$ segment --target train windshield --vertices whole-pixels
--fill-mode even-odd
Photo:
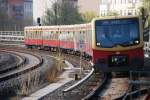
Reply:
[[[140,40],[139,23],[139,22],[138,18],[132,18],[128,19],[120,19],[110,20],[112,19],[106,20],[97,20],[95,23],[96,39],[96,45],[99,47],[109,48],[110,47],[114,47],[118,45],[123,46],[127,46],[132,45],[139,44]]]

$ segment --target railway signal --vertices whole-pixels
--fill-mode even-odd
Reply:
[[[41,20],[38,16],[37,21],[38,25],[41,26]]]

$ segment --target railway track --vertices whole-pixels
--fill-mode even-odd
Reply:
[[[83,98],[81,99],[86,100],[98,100],[100,92],[101,94],[103,90],[104,90],[105,86],[109,84],[111,79],[111,74],[110,73],[106,73],[105,72],[104,77],[101,83],[97,85],[96,89],[94,90],[89,94]]]
[[[64,96],[61,96],[61,100],[63,97],[63,100],[70,100],[70,96],[72,96],[76,99],[75,100],[79,99],[83,99],[84,100],[88,99],[93,96],[94,98],[96,95],[99,96],[103,97],[102,95],[98,95],[100,94],[99,91],[99,89],[102,93],[104,91],[101,91],[107,87],[104,86],[100,84],[105,83],[104,81],[103,83],[104,79],[103,81],[104,76],[103,78],[101,77],[100,78],[97,74],[98,77],[96,79],[96,76],[94,80],[93,76],[94,78],[94,73],[91,77],[90,75],[90,78],[82,83],[83,84],[78,85],[75,89],[71,90],[73,92],[69,93],[70,91],[68,93],[66,92]],[[63,56],[68,60],[70,59],[70,62],[71,62],[76,66],[78,67],[79,66],[78,62],[80,61],[74,62],[76,61],[71,59],[73,56],[67,57],[69,56],[64,54]],[[112,79],[108,78],[108,80],[106,77],[106,82],[107,83],[108,81],[108,85],[111,81],[110,80]],[[64,88],[59,91],[63,91],[68,88],[69,88],[68,85],[66,89],[66,86],[64,90]],[[127,94],[127,92],[123,94],[122,94],[123,95],[117,98],[120,98],[125,96],[124,94]],[[76,93],[79,93],[77,94],[81,96],[77,97],[76,98]],[[36,51],[40,52],[38,50],[34,50],[33,48],[32,52]],[[49,53],[51,52],[43,51],[46,52],[48,53],[46,54],[51,54],[53,53]],[[82,92],[77,91],[76,89],[82,90],[80,91]],[[86,88],[90,90],[88,92],[86,89]],[[80,60],[79,59],[78,56],[76,59]],[[54,51],[53,55],[55,55],[55,53]],[[119,99],[115,98],[117,99],[115,100],[121,100]],[[146,90],[141,90],[144,91],[148,91]],[[30,51],[32,50],[28,50],[26,51]],[[54,94],[50,94],[48,95],[52,95]],[[104,75],[99,75],[102,76]],[[22,50],[21,48],[20,50]],[[41,52],[43,52],[42,50]],[[85,92],[86,90],[86,94]],[[125,100],[127,100],[126,98]],[[100,80],[101,79],[103,80]],[[98,84],[95,84],[96,83]],[[90,92],[91,91],[93,92]],[[133,94],[134,96],[134,93]],[[70,95],[67,95],[68,94]]]
[[[109,81],[111,78],[111,77],[110,73],[105,73],[103,79],[100,84],[97,85],[95,89],[88,94],[88,95],[81,99],[84,100],[97,100],[98,98],[98,94],[103,91],[105,85],[109,83]]]
[[[134,89],[138,86],[135,86],[131,84],[130,83],[128,90],[129,91],[126,91],[123,95],[116,98],[114,99],[117,100],[137,100],[135,99],[140,100],[138,99],[143,100],[150,100],[146,98],[148,97],[147,96],[149,95],[146,95],[150,93],[150,87],[143,87],[139,89]]]
[[[25,57],[20,55],[16,53],[12,53],[11,51],[11,53],[6,51],[0,51],[2,53],[9,55],[9,56],[11,58],[7,59],[4,54],[4,57],[0,57],[2,58],[1,65],[2,65],[0,69],[0,75],[9,71],[13,70],[17,68],[19,68],[19,67],[24,65],[26,61],[26,58]],[[12,63],[8,62],[11,60],[11,62],[14,62]],[[16,59],[18,60],[13,60]],[[6,64],[8,65],[5,65]]]
[[[34,54],[29,53],[21,51],[14,50],[8,49],[1,49],[1,52],[8,52],[19,56],[24,60],[21,62],[17,63],[17,65],[15,67],[6,69],[7,70],[2,71],[0,78],[0,82],[5,81],[9,79],[13,78],[17,76],[28,72],[38,67],[42,64],[43,60],[41,57]]]
[[[40,55],[44,52],[45,54],[50,55],[59,56],[54,52],[45,51],[41,50],[43,51],[39,50],[41,51],[33,49],[32,50],[18,47],[14,48],[15,47],[2,47],[5,49],[9,49],[9,51],[13,51],[18,52],[23,51],[21,50],[25,49],[25,51],[30,52],[34,52]],[[63,57],[70,62],[77,68],[74,68],[78,70],[79,68],[79,62],[78,64],[79,60],[79,57],[74,57],[74,61],[72,58],[73,58],[73,55],[63,54]],[[86,67],[88,66],[89,67],[89,63],[88,61],[84,60],[82,60],[82,65],[84,66],[83,69],[87,69],[89,68],[87,68]],[[73,77],[75,76],[72,76],[73,74],[70,76]],[[18,50],[13,50],[16,49]],[[83,75],[84,76],[87,74]]]
[[[144,88],[146,89],[142,89],[128,92],[122,96],[115,99],[116,100],[134,100],[138,99],[147,94],[149,94],[149,88]],[[145,100],[149,100],[150,99],[147,95],[146,99],[142,99]],[[142,100],[141,98],[140,100]],[[139,96],[140,96],[140,97],[139,98]]]
[[[74,99],[72,100],[79,100],[83,98],[89,94],[89,93],[97,88],[97,85],[101,83],[103,79],[103,75],[98,73],[93,73],[92,71],[88,74],[90,75],[88,75],[84,78],[73,85],[69,87],[64,90],[63,91],[64,96],[63,97],[64,100],[68,100],[71,98],[69,97],[74,97]]]
[[[103,100],[113,100],[120,95],[124,95],[122,94],[126,93],[127,89],[128,88],[124,88],[127,87],[128,82],[126,78],[115,75],[115,78],[111,73],[107,73],[105,79],[101,84],[99,84],[98,88],[90,94],[82,99],[83,100],[100,100],[98,99]],[[117,99],[120,100],[122,99]]]

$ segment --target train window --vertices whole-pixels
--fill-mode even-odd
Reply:
[[[32,39],[32,35],[33,31],[31,31],[29,35],[29,38]]]
[[[51,40],[51,36],[52,32],[53,31],[49,32],[49,40]]]
[[[55,37],[57,33],[58,35],[58,31],[55,31],[57,32],[53,34],[53,38],[51,39],[55,40]]]
[[[52,32],[51,30],[48,35],[48,39],[51,40],[51,36]]]
[[[46,32],[46,37],[45,37],[48,41],[49,39],[49,33],[51,32],[47,31]]]
[[[55,33],[54,31],[51,35],[51,40],[53,40],[53,34],[55,34]]]
[[[35,31],[33,31],[31,37],[31,39],[33,39]]]
[[[54,31],[51,35],[51,40],[53,40],[53,34],[55,34],[55,33]]]
[[[48,34],[47,39],[50,40],[50,37],[51,31],[48,31]]]
[[[32,38],[31,37],[31,32],[27,32],[26,34],[28,39]]]
[[[29,38],[32,39],[32,35],[33,31],[29,33]]]
[[[31,39],[33,39],[35,31],[34,31],[30,34],[32,34],[31,37]]]
[[[36,39],[36,33],[39,31],[35,31],[33,34],[33,39]]]
[[[41,32],[40,30],[37,34],[36,32],[36,39],[39,39],[39,35]]]
[[[39,32],[40,31],[36,31],[33,36],[34,36],[34,39],[37,39],[37,35]]]
[[[39,31],[38,35],[37,33],[37,38],[40,39],[40,35],[42,32],[43,31]]]
[[[37,34],[37,39],[40,39],[40,35],[42,31],[39,31]]]
[[[31,38],[34,39],[34,35],[35,31],[33,31],[32,34]]]
[[[122,19],[114,20],[108,20],[96,21],[95,23],[96,29],[95,27],[96,31],[96,42],[98,45],[96,46],[107,47],[112,47],[118,45],[125,46],[134,45],[134,42],[139,41],[139,23],[137,17],[135,20],[135,18],[133,19],[128,19],[120,20]]]
[[[25,33],[25,37],[28,39],[27,31],[23,32]]]
[[[43,39],[47,40],[47,31],[43,31]],[[39,37],[40,39],[40,34]]]
[[[33,39],[35,39],[35,34],[39,31],[35,31],[32,36],[33,36]]]
[[[27,36],[29,40],[31,37],[31,32],[27,32]]]
[[[33,39],[37,39],[37,35],[39,31],[35,31],[33,34]]]
[[[38,31],[35,33],[35,37],[33,38],[38,39],[38,34],[39,36],[40,31]]]

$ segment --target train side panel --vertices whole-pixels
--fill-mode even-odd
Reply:
[[[42,38],[43,42],[43,47],[58,47],[59,46],[58,37],[59,33],[58,32],[58,27],[45,27],[42,29],[43,33],[43,40]]]
[[[33,27],[35,28],[27,28],[25,31],[25,45],[30,46],[37,46],[37,47],[42,45],[43,43],[43,41],[41,37],[42,37],[42,33],[41,28]]]

